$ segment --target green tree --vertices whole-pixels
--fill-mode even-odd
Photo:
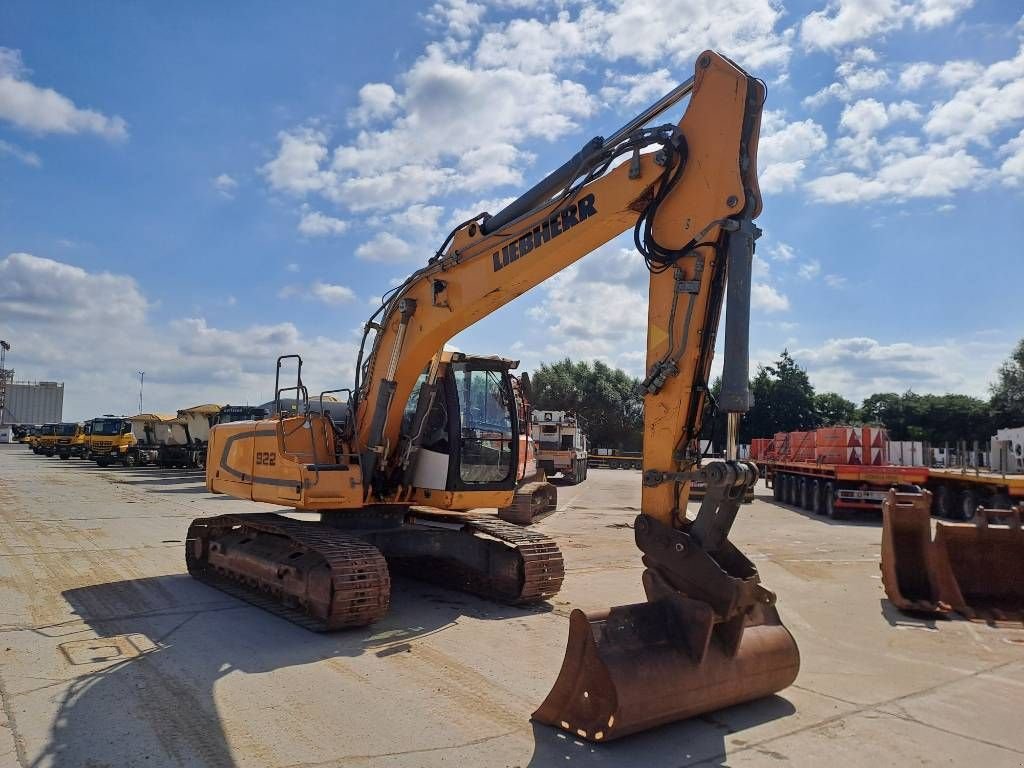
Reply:
[[[834,392],[815,394],[814,403],[815,411],[818,415],[819,423],[824,426],[857,424],[861,418],[855,403]]]
[[[530,376],[534,408],[542,409],[575,411],[582,420],[592,446],[634,451],[642,449],[643,403],[638,380],[619,369],[613,368],[602,362],[574,362],[568,359],[551,364],[543,364]]]
[[[759,367],[751,383],[755,403],[744,420],[744,427],[740,439],[747,443],[753,437],[769,437],[778,431],[791,431],[814,429],[821,422],[816,409],[815,392],[805,370],[798,365],[787,350],[783,350],[778,360],[772,365]]]
[[[990,386],[991,398],[991,407],[995,428],[1014,427],[1024,425],[1024,338],[1017,344],[1009,359],[998,369],[996,381]]]
[[[929,394],[921,395],[908,391],[901,395],[894,393],[877,393],[865,399],[861,411],[863,418],[870,423],[884,426],[892,440],[921,440],[936,444],[961,441],[983,441],[992,436],[993,424],[986,401],[971,396],[956,394],[934,395]]]
[[[887,428],[891,439],[901,440],[906,439],[906,422],[903,398],[898,393],[876,393],[864,399],[861,408],[862,419],[867,423],[883,426]]]

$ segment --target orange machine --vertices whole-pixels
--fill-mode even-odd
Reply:
[[[440,353],[445,341],[630,228],[650,274],[641,513],[634,527],[642,555],[647,601],[591,615],[573,611],[564,669],[535,718],[592,741],[610,740],[655,725],[771,694],[793,682],[798,668],[798,652],[753,564],[727,540],[744,492],[757,478],[753,465],[735,460],[739,416],[749,408],[748,341],[752,257],[761,201],[755,172],[764,84],[710,50],[697,59],[694,76],[606,139],[599,137],[495,216],[481,214],[457,227],[425,265],[391,293],[367,324],[349,402],[338,414],[307,408],[305,413],[212,428],[206,478],[211,491],[321,514],[318,522],[265,513],[195,519],[187,535],[186,556],[190,573],[318,630],[368,624],[387,611],[390,568],[510,602],[531,602],[552,596],[563,582],[562,558],[553,540],[489,516],[458,512],[512,504],[525,425],[517,409],[507,360]],[[715,405],[729,414],[728,460],[703,463],[692,448],[704,418],[715,337],[723,304],[727,304],[723,387]],[[705,483],[705,497],[695,518],[686,515],[689,486],[695,479]],[[653,120],[687,96],[691,98],[680,122],[651,126]],[[300,374],[293,388],[308,402]]]

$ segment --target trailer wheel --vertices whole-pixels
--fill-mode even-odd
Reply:
[[[933,506],[933,514],[939,517],[947,519],[956,519],[959,515],[959,511],[955,491],[948,485],[943,484],[936,487],[934,491]]]
[[[976,510],[979,505],[978,493],[972,489],[966,489],[960,495],[960,519],[967,521],[971,520],[975,517]]]
[[[792,475],[787,475],[786,478],[784,494],[784,500],[786,504],[791,506],[794,505],[797,478]]]
[[[811,498],[811,482],[809,478],[802,478],[800,485],[800,507],[805,510],[810,510],[812,505]]]
[[[1008,495],[1003,493],[997,493],[992,496],[988,503],[988,506],[993,509],[998,509],[1011,510],[1013,505],[1012,501]]]
[[[58,456],[62,460],[69,460],[70,458],[70,454],[67,454],[63,453]]]
[[[824,514],[823,496],[822,489],[822,483],[818,480],[813,480],[811,488],[811,505],[810,510],[819,515]]]
[[[824,509],[827,516],[832,519],[842,519],[844,512],[835,506],[835,495],[833,483],[826,483],[824,489]]]
[[[776,501],[781,501],[782,497],[781,476],[777,474],[773,476],[772,485],[773,499]]]

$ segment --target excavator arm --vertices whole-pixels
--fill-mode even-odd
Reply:
[[[720,406],[737,413],[747,410],[746,336],[755,217],[761,209],[756,176],[756,149],[764,86],[726,59],[710,51],[700,55],[693,77],[607,140],[594,138],[580,153],[496,216],[482,216],[459,227],[430,263],[393,292],[370,327],[377,332],[356,389],[355,441],[361,460],[365,493],[385,498],[397,490],[384,479],[398,477],[393,465],[412,462],[416,445],[400,446],[401,413],[421,373],[450,338],[630,228],[651,270],[645,407],[644,512],[668,525],[683,507],[687,482],[676,479],[679,472],[691,469],[698,458],[689,445],[699,432],[715,338],[728,273],[731,294],[727,382]],[[689,93],[691,102],[678,125],[643,127]]]

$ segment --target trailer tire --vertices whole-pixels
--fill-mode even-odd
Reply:
[[[794,505],[797,483],[797,477],[793,475],[786,475],[785,493],[784,500],[787,505],[792,506]]]
[[[781,484],[782,476],[775,474],[772,479],[772,485],[773,499],[776,501],[782,501],[782,489]]]
[[[67,454],[63,453],[58,456],[62,460],[69,460],[70,458],[70,454]]]
[[[813,480],[811,488],[811,505],[810,510],[819,515],[824,514],[822,483],[818,480]]]
[[[972,489],[966,489],[960,493],[960,520],[969,521],[973,519],[979,504],[979,500],[977,492]]]
[[[999,509],[1008,510],[1012,509],[1013,504],[1011,499],[1006,493],[996,493],[988,500],[988,507],[994,509]]]
[[[835,490],[832,483],[826,483],[824,489],[824,509],[827,516],[832,519],[842,519],[845,514],[843,510],[835,506]]]
[[[959,510],[956,495],[952,487],[943,483],[934,489],[934,493],[932,514],[939,517],[947,519],[957,519],[959,516]]]
[[[800,485],[800,507],[805,510],[810,510],[812,506],[811,497],[811,480],[808,478],[802,478]]]

